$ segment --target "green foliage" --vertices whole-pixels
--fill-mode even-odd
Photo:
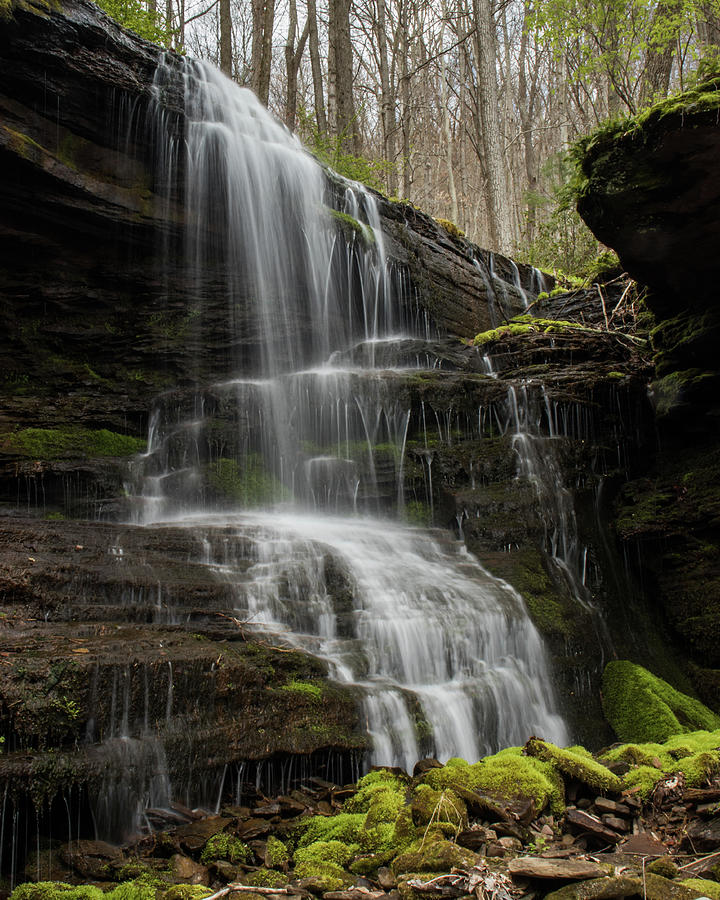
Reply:
[[[122,26],[134,32],[144,39],[160,44],[166,44],[172,33],[159,13],[149,10],[141,0],[100,0],[98,4],[102,10]]]
[[[591,267],[598,254],[598,243],[575,209],[575,192],[578,179],[574,157],[567,154],[558,154],[549,159],[543,168],[540,179],[548,186],[543,192],[534,192],[525,198],[532,213],[528,218],[528,226],[531,219],[537,223],[514,253],[515,258],[542,269],[579,274]]]
[[[404,519],[410,524],[420,526],[429,526],[432,522],[432,511],[429,504],[419,501],[412,500],[405,503],[403,513]]]
[[[640,666],[623,659],[609,662],[603,675],[603,708],[608,721],[620,740],[639,743],[665,741],[672,735],[701,730],[711,731],[720,727],[720,718],[698,701],[678,691],[666,682]]]
[[[70,456],[91,457],[113,457],[128,456],[144,451],[146,447],[146,441],[140,438],[119,434],[106,429],[94,430],[73,426],[63,428],[46,429],[40,428],[29,428],[21,430],[10,437],[10,445],[17,453],[34,458],[47,459]]]
[[[261,457],[257,454],[249,454],[240,462],[231,458],[222,457],[207,466],[207,478],[209,487],[222,499],[244,507],[252,507],[280,501],[288,498],[289,492],[275,477],[266,471]]]
[[[385,190],[384,183],[392,165],[381,159],[370,159],[348,153],[345,148],[347,136],[343,135],[336,137],[320,133],[315,124],[312,114],[301,108],[298,114],[298,130],[305,144],[321,164],[325,165],[347,179],[360,182],[381,193]]]
[[[214,860],[223,859],[233,864],[248,863],[252,858],[252,850],[238,838],[232,835],[221,832],[210,837],[203,848],[200,861],[206,864]]]

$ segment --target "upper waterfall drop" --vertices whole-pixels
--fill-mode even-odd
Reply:
[[[441,337],[418,306],[410,280],[387,257],[375,198],[363,186],[329,175],[247,90],[239,88],[206,63],[172,60],[173,72],[181,65],[185,84],[184,132],[180,140],[166,123],[162,102],[168,62],[158,69],[155,130],[168,202],[181,198],[190,227],[181,260],[196,314],[189,326],[203,334],[203,294],[220,283],[227,301],[227,379],[200,387],[166,392],[152,411],[148,450],[140,461],[139,520],[159,525],[172,520],[201,534],[209,576],[229,582],[238,615],[263,630],[282,634],[289,644],[326,658],[333,678],[359,687],[372,746],[372,763],[411,766],[420,755],[477,757],[537,733],[563,744],[568,736],[553,693],[546,655],[519,593],[488,573],[450,534],[403,524],[405,464],[409,435],[424,446],[430,472],[429,408],[413,399],[409,384],[425,370],[445,365]],[[327,559],[342,573],[343,590],[335,595],[328,585]],[[435,415],[438,433],[450,440],[456,424]]]

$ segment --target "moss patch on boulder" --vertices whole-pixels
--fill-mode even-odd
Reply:
[[[626,660],[614,660],[607,665],[603,677],[603,708],[608,721],[620,740],[627,742],[663,742],[672,735],[701,730],[711,731],[720,727],[720,718],[698,701],[678,691],[666,682],[642,667]]]
[[[596,791],[619,793],[622,789],[621,779],[610,771],[606,766],[595,760],[583,747],[577,747],[562,749],[551,743],[532,737],[525,746],[525,751],[528,755],[548,762],[565,777],[579,781]]]

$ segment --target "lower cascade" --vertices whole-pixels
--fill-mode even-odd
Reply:
[[[427,420],[432,411],[408,398],[408,386],[425,371],[450,366],[442,350],[442,335],[416,307],[412,287],[387,258],[374,198],[365,188],[325,173],[257,101],[209,66],[185,60],[187,130],[179,145],[168,133],[163,155],[166,182],[177,187],[196,225],[184,255],[201,323],[203,290],[221,271],[236,339],[230,379],[192,391],[176,390],[158,398],[151,420],[148,452],[136,463],[133,493],[138,522],[192,528],[206,549],[205,566],[231,585],[235,616],[249,628],[283,637],[288,644],[328,660],[332,677],[360,689],[373,764],[411,766],[422,756],[477,758],[537,732],[560,744],[569,738],[556,704],[543,645],[516,590],[488,573],[450,534],[402,523],[423,503],[404,494],[405,456],[410,445],[431,460],[433,434],[451,440],[454,428],[482,426]],[[162,86],[172,74],[173,61],[159,68],[156,134],[162,135]],[[325,569],[329,562],[337,569],[338,591],[328,591]],[[252,301],[249,314],[235,315],[249,291]]]
[[[548,666],[539,635],[527,615],[521,596],[505,582],[491,576],[459,543],[443,532],[409,527],[383,519],[347,518],[290,511],[183,517],[177,521],[197,532],[207,550],[205,562],[217,576],[230,581],[237,605],[233,613],[253,628],[281,635],[291,645],[328,660],[332,677],[362,689],[365,719],[372,742],[371,763],[411,768],[420,757],[430,755],[445,760],[457,755],[472,761],[501,747],[520,743],[536,731],[561,744],[567,741],[565,725],[556,712]],[[327,591],[327,565],[339,566],[335,596]]]

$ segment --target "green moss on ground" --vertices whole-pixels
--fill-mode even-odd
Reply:
[[[20,885],[11,893],[11,900],[155,900],[159,883],[155,878],[141,878],[118,885],[110,891],[105,892],[99,887],[92,885],[72,885],[61,882],[28,882]],[[201,889],[203,893],[197,893],[168,897],[161,893],[162,900],[197,900],[212,893],[209,888],[193,885],[180,885],[175,888]]]
[[[525,752],[529,755],[548,762],[565,777],[579,781],[596,791],[619,793],[622,789],[621,779],[600,763],[595,760],[582,748],[572,748],[562,749],[549,742],[532,737],[525,746]]]
[[[682,771],[687,786],[702,786],[709,779],[720,772],[720,729],[713,731],[700,731],[675,735],[663,743],[652,742],[637,744],[630,743],[615,747],[603,754],[602,759],[608,763],[624,761],[633,767],[622,778],[623,788],[643,798],[649,797],[656,783],[669,775]]]
[[[702,895],[710,898],[710,900],[720,900],[720,883],[708,879],[694,878],[681,880],[680,884],[697,892]]]
[[[273,835],[270,835],[267,841],[265,857],[268,866],[272,868],[282,868],[288,866],[290,859],[290,854],[287,845],[281,840]]]
[[[10,436],[7,442],[7,449],[28,457],[39,459],[53,459],[61,457],[117,457],[128,456],[144,451],[146,447],[146,439],[121,434],[104,429],[96,430],[73,426],[71,427],[46,429],[40,428],[28,428],[17,432]]]
[[[678,691],[666,682],[637,664],[623,660],[615,660],[608,664],[603,675],[603,707],[607,720],[621,741],[640,743],[666,741],[671,735],[700,730],[711,731],[720,727],[720,718],[698,701]]]
[[[449,872],[453,867],[464,868],[473,866],[478,858],[474,853],[447,840],[420,839],[410,846],[407,851],[399,855],[393,860],[391,868],[395,876],[410,872],[432,872],[436,871]]]
[[[284,887],[288,880],[288,875],[274,869],[261,868],[255,871],[243,875],[243,883],[253,886],[264,887]]]
[[[238,838],[226,833],[218,833],[209,838],[204,847],[201,854],[201,862],[206,864],[215,860],[225,860],[233,864],[248,863],[253,858],[252,850]]]
[[[522,747],[503,750],[472,765],[462,760],[451,760],[441,769],[434,769],[425,776],[424,781],[436,790],[455,789],[461,795],[464,789],[468,789],[511,800],[531,800],[537,813],[548,807],[558,815],[564,810],[564,787],[562,779],[552,764],[523,754]]]

